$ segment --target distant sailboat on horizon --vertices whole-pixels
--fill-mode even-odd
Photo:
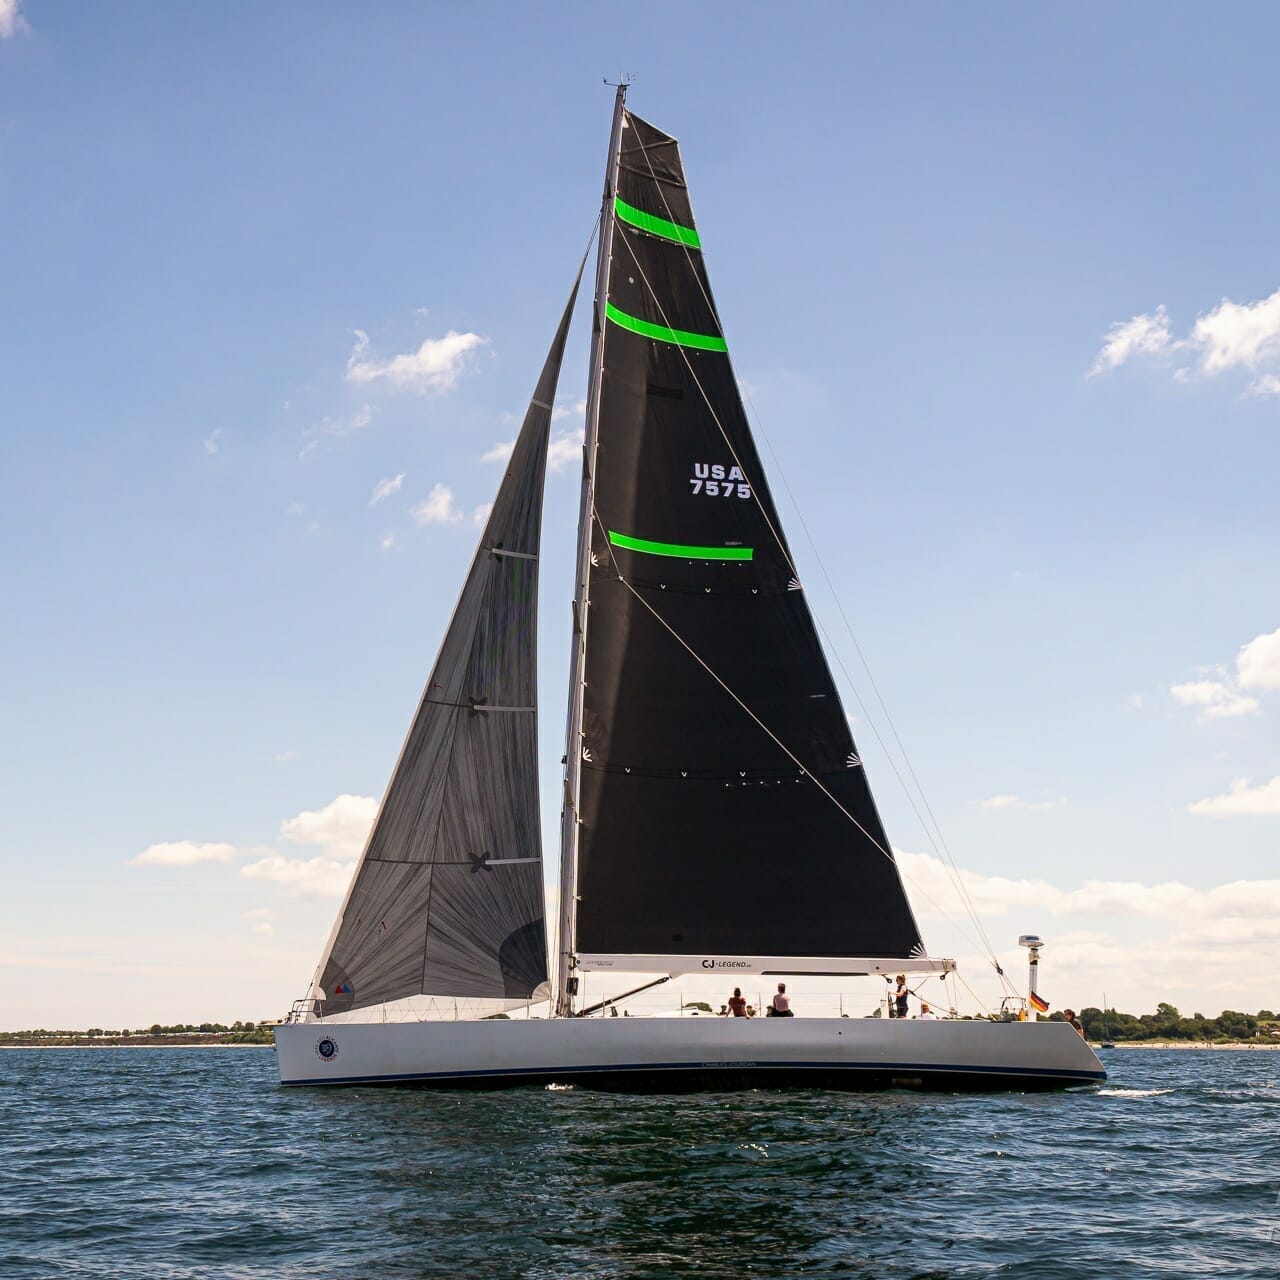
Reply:
[[[575,280],[446,635],[306,1000],[276,1033],[282,1083],[416,1082],[443,1085],[579,1080],[610,1087],[697,1087],[797,1081],[851,1088],[1057,1087],[1105,1079],[1100,1062],[1073,1029],[1060,1023],[826,1018],[593,1018],[581,999],[582,974],[648,974],[647,987],[684,973],[740,976],[950,974],[953,961],[928,957],[843,710],[745,415],[712,295],[676,140],[626,109],[624,85],[616,94],[599,237],[578,546],[561,831],[559,922],[549,965],[537,786],[536,609],[541,516],[550,415],[578,284]],[[411,1006],[421,996],[462,1005],[467,1019],[425,1019]],[[493,1017],[546,1000],[547,1018]]]

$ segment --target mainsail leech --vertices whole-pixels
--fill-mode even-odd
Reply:
[[[538,556],[549,427],[567,332],[581,276],[580,268],[451,621],[311,991],[326,1016],[424,994],[515,1002],[529,999],[547,982],[545,913],[538,800],[536,708],[536,621]]]

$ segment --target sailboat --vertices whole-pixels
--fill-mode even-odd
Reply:
[[[1103,1006],[1102,1010],[1103,1020],[1102,1042],[1099,1047],[1103,1049],[1114,1049],[1115,1045],[1111,1038],[1108,1017],[1108,1007],[1106,993],[1104,992]]]
[[[444,640],[307,996],[275,1032],[281,1082],[290,1085],[414,1082],[443,1086],[578,1082],[613,1088],[699,1088],[798,1082],[847,1088],[1055,1088],[1105,1079],[1100,1061],[1067,1023],[825,1017],[618,1017],[615,1002],[585,1003],[587,975],[646,974],[645,988],[683,974],[777,978],[950,973],[954,962],[928,956],[835,687],[739,395],[710,285],[677,140],[628,110],[621,85],[615,97],[598,240],[563,779],[558,925],[548,939],[539,815],[535,630],[545,458],[560,367],[583,266],[559,322]]]

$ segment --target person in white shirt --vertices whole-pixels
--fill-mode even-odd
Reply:
[[[794,1016],[790,1006],[790,1000],[786,993],[786,984],[781,981],[778,985],[777,992],[772,998],[770,1012],[770,1016],[779,1017],[790,1017]]]
[[[920,1020],[936,1020],[936,1015],[931,1011],[930,1006],[926,1003],[922,1002],[921,1006],[921,1010],[918,1016]]]

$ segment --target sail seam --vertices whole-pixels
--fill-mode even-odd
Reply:
[[[687,183],[676,178],[664,175],[653,175],[653,180],[683,190],[687,190]],[[650,176],[644,171],[631,164],[619,164],[619,170],[643,177]]]
[[[536,710],[536,706],[506,706],[472,702],[458,702],[436,699],[423,699],[425,703],[432,705],[467,710],[474,712],[489,711],[531,711]]]
[[[470,861],[450,860],[433,860],[375,857],[368,860],[382,865],[403,866],[416,866],[430,870],[440,867],[473,865]],[[507,865],[522,863],[533,863],[542,862],[540,857],[510,859],[486,859],[486,866]]]

